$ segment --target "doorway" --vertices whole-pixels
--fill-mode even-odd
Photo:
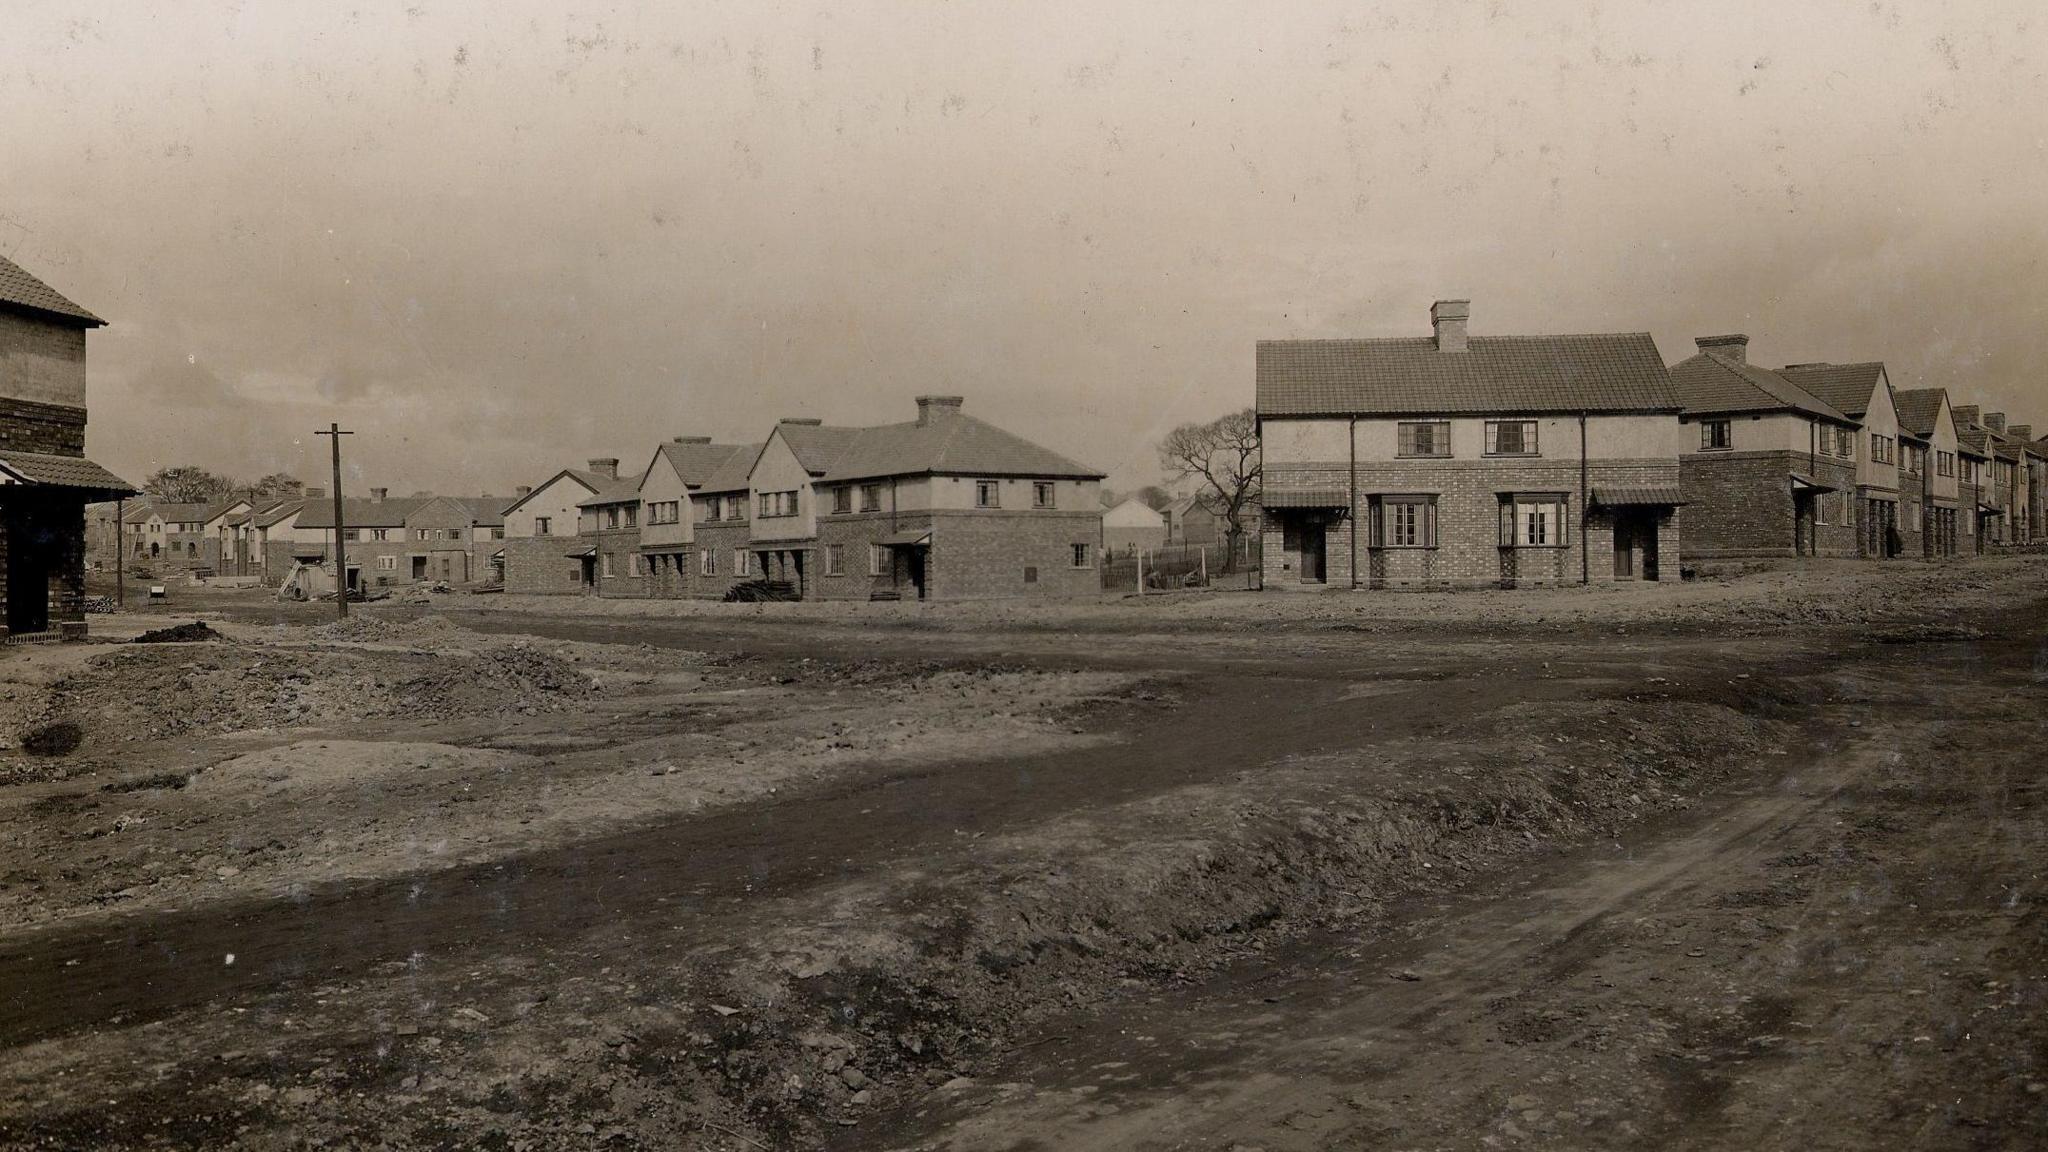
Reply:
[[[423,556],[414,556],[410,558],[411,564],[411,578],[415,581],[420,581],[425,579],[427,575],[427,558]]]
[[[1326,526],[1319,522],[1302,524],[1298,530],[1300,559],[1299,578],[1301,583],[1310,584],[1326,583],[1327,547],[1327,537]]]
[[[1659,577],[1657,514],[1652,508],[1620,508],[1614,512],[1614,577],[1618,580],[1634,580],[1657,581]]]
[[[916,598],[921,601],[926,598],[926,579],[927,549],[923,547],[911,547],[904,549],[907,575],[915,591]]]
[[[49,627],[49,606],[50,548],[38,545],[33,539],[34,524],[25,517],[16,517],[6,527],[11,546],[7,549],[6,622],[9,635],[21,635],[45,632]]]

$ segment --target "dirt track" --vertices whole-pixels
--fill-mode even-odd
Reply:
[[[1504,645],[1491,625],[1453,621],[1360,632],[1311,610],[1292,626],[1239,631],[1141,616],[1104,629],[691,617],[645,621],[487,611],[405,643],[533,646],[590,674],[599,690],[567,710],[492,719],[497,697],[453,696],[436,717],[349,724],[363,785],[291,794],[335,848],[309,857],[285,824],[226,876],[156,866],[222,840],[233,754],[317,758],[319,729],[205,736],[151,748],[199,782],[176,791],[106,792],[148,770],[133,749],[89,742],[68,774],[0,796],[43,822],[0,863],[39,894],[0,942],[0,1143],[10,1146],[295,1147],[308,1138],[399,1147],[788,1146],[1029,1148],[1757,1144],[2007,1146],[2038,1134],[2044,1068],[2038,861],[2044,837],[2028,753],[2044,732],[2038,588],[2022,611],[1967,619],[1917,603],[1884,624],[1897,639],[1938,639],[1966,623],[2001,635],[1974,643],[1873,644],[1849,629],[1643,636],[1635,622],[1547,627]],[[197,657],[189,676],[292,663],[289,630],[242,634],[248,652]],[[393,855],[391,824],[464,829],[462,847]],[[358,657],[384,692],[445,689],[384,672],[374,643]],[[294,696],[287,707],[330,720],[335,701]]]

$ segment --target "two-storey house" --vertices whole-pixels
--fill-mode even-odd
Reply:
[[[1949,557],[1964,552],[1963,516],[1960,445],[1947,392],[1940,387],[1897,391],[1893,397],[1903,440],[1912,436],[1915,458],[1902,461],[1902,488],[1913,488],[1911,495],[1921,511],[1918,518],[1920,554],[1930,557]],[[1908,476],[1918,480],[1917,485],[1906,483]]]
[[[709,437],[679,436],[658,447],[639,479],[640,519],[639,551],[644,569],[644,594],[662,598],[685,598],[697,594],[703,566],[698,547],[698,530],[702,512],[699,493],[729,465],[751,462],[761,447],[713,443]],[[721,594],[727,585],[714,580],[711,585]]]
[[[1680,407],[1665,365],[1648,333],[1471,337],[1468,301],[1445,300],[1431,307],[1431,337],[1260,341],[1257,350],[1257,407],[1262,445],[1265,586],[1505,585],[1666,578],[1676,574],[1680,505]]]
[[[1683,409],[1680,466],[1682,488],[1687,499],[1683,548],[1686,558],[1857,555],[1853,508],[1859,423],[1778,373],[1747,361],[1747,335],[1729,334],[1696,338],[1697,354],[1671,368],[1672,383]]]
[[[645,594],[644,560],[639,550],[639,489],[636,480],[620,477],[618,458],[602,458],[589,461],[598,491],[578,503],[578,537],[573,554],[581,567],[581,577],[587,589],[605,596],[637,596]]]
[[[84,638],[85,506],[96,501],[119,500],[135,494],[133,486],[85,458],[87,332],[105,323],[5,257],[0,257],[0,639],[56,633],[67,640]]]
[[[1879,558],[1901,555],[1906,546],[1900,518],[1899,431],[1892,389],[1884,364],[1876,361],[1843,364],[1821,362],[1787,365],[1779,374],[1860,424],[1854,506],[1859,556]]]

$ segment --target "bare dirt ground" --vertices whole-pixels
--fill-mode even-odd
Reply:
[[[2048,969],[2040,780],[2048,719],[2048,560],[1748,572],[1687,586],[1452,595],[1170,596],[1072,606],[637,605],[446,596],[427,608],[375,605],[345,626],[249,596],[204,601],[221,641],[8,650],[0,667],[0,1147],[698,1148],[2019,1147],[2048,1143]],[[168,623],[163,612],[102,621],[108,637]]]

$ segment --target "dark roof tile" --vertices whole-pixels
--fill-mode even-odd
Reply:
[[[1261,416],[1456,414],[1600,411],[1675,411],[1679,408],[1665,364],[1648,333],[1470,337],[1465,352],[1439,352],[1432,338],[1345,339],[1260,341],[1256,351],[1257,410]]]
[[[104,321],[59,293],[39,279],[4,256],[0,256],[0,303],[62,317],[86,327],[103,326]]]

